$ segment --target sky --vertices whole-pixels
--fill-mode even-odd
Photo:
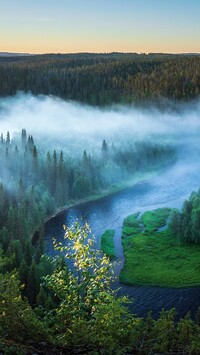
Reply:
[[[33,0],[0,0],[0,52],[47,53],[103,52],[134,52],[200,53],[200,0]]]

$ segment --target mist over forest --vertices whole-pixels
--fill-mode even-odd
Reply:
[[[75,143],[81,147],[93,145],[93,147],[100,145],[103,139],[107,139],[114,142],[135,140],[151,140],[159,137],[163,139],[171,139],[175,142],[179,134],[183,139],[197,134],[200,127],[200,103],[198,100],[187,104],[173,104],[173,109],[160,110],[154,106],[150,108],[140,108],[132,106],[122,105],[116,105],[105,108],[92,107],[71,101],[65,101],[55,97],[42,95],[34,96],[30,94],[19,93],[15,96],[0,99],[0,112],[1,132],[5,135],[8,130],[13,137],[25,127],[30,134],[37,136],[34,138],[42,141],[39,143],[47,147],[52,144],[55,149],[58,144],[62,148]],[[83,146],[83,141],[86,146]]]

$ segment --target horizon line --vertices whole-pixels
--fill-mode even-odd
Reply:
[[[13,56],[17,55],[26,56],[30,56],[49,55],[66,55],[85,54],[100,54],[98,55],[105,54],[127,54],[146,55],[153,55],[157,54],[164,55],[200,55],[200,52],[135,52],[123,51],[97,52],[88,51],[66,52],[46,52],[38,53],[24,52],[0,51],[0,56],[4,55],[8,55],[8,56],[12,55]]]

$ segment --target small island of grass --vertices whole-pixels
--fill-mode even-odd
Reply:
[[[124,250],[125,260],[124,267],[120,274],[120,281],[124,283],[137,285],[175,287],[187,287],[200,285],[200,245],[188,244],[180,245],[179,239],[173,236],[169,228],[163,231],[158,230],[166,224],[170,214],[170,209],[164,208],[146,212],[139,218],[139,213],[127,217],[124,221],[122,240]]]
[[[115,230],[111,229],[108,229],[102,234],[101,239],[101,249],[103,252],[105,254],[112,259],[115,258],[114,242],[113,237],[114,239]]]

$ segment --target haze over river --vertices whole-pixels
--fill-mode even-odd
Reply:
[[[69,226],[78,218],[88,222],[97,241],[97,245],[100,246],[100,235],[107,229],[115,229],[115,242],[116,254],[123,267],[123,252],[121,242],[121,231],[124,218],[132,213],[155,209],[161,207],[174,207],[181,208],[182,204],[186,198],[190,196],[191,192],[197,190],[200,186],[200,153],[199,142],[187,145],[181,148],[181,153],[175,163],[164,170],[157,176],[145,181],[138,183],[132,187],[96,201],[88,202],[69,209],[59,214],[46,223],[45,234],[45,251],[49,256],[54,254],[52,241],[52,237],[56,237],[57,241],[62,241],[64,233],[63,228],[64,224]],[[130,306],[131,311],[143,317],[151,309],[154,316],[158,316],[162,308],[169,309],[175,307],[180,317],[190,310],[194,314],[200,304],[200,287],[180,289],[155,287],[129,286],[117,283],[115,287],[121,287],[119,294],[126,294],[135,300]]]

